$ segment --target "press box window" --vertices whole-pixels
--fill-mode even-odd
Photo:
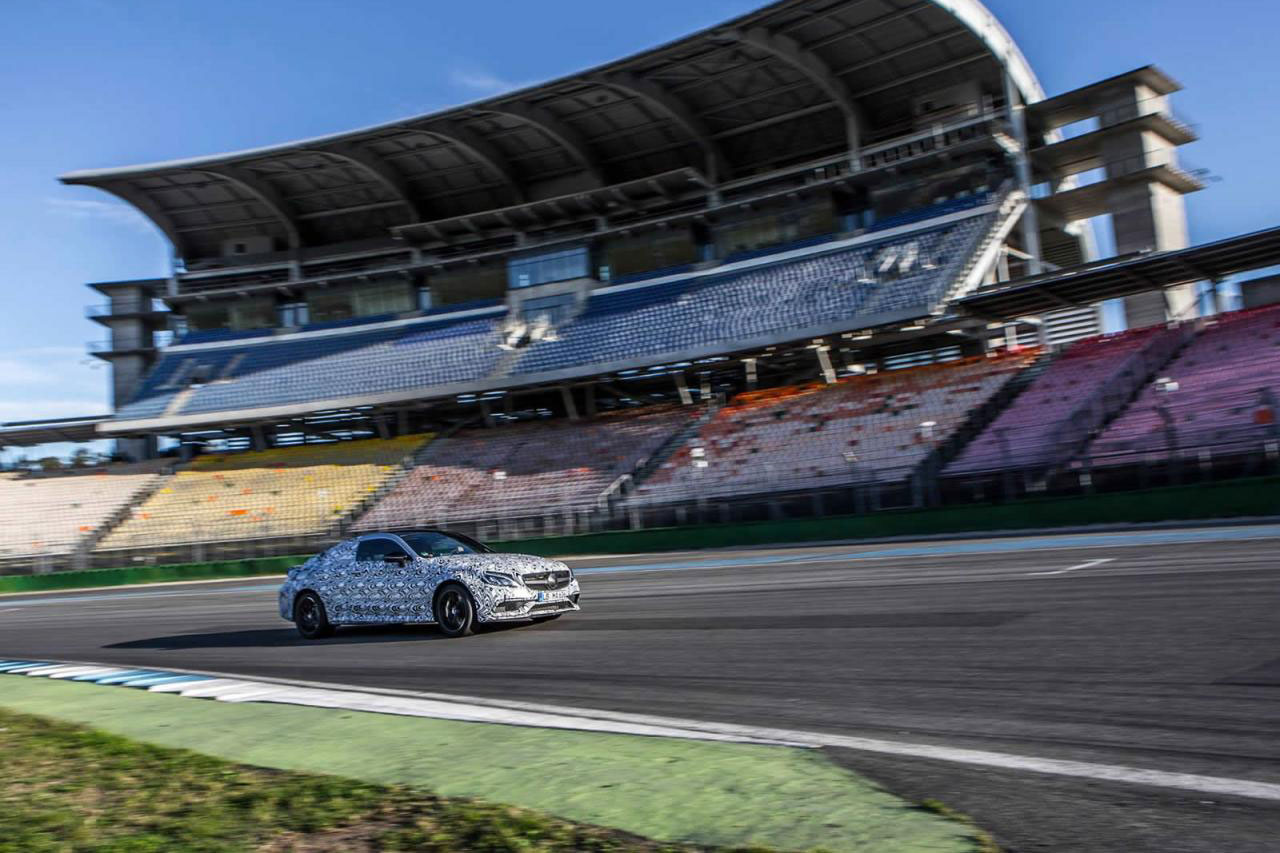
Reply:
[[[508,262],[508,284],[510,289],[517,289],[587,277],[590,275],[590,252],[585,246],[576,248],[545,253],[514,259]]]

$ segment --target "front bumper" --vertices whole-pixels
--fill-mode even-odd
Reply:
[[[579,586],[576,579],[565,587],[557,590],[532,590],[525,588],[503,589],[501,600],[495,602],[484,615],[483,622],[518,621],[576,611],[581,609],[578,603],[580,596]]]

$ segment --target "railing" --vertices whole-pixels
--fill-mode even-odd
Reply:
[[[100,339],[87,342],[86,349],[89,353],[100,353],[123,352],[154,349],[156,345],[145,341],[115,341],[107,339]]]
[[[1163,96],[1157,96],[1114,106],[1101,111],[1097,116],[1099,127],[1103,129],[1148,115],[1162,116],[1176,126],[1189,133],[1195,133],[1196,124],[1187,119],[1170,105],[1167,98]]]
[[[1032,186],[1032,197],[1037,200],[1064,193],[1156,168],[1166,168],[1191,180],[1199,181],[1209,174],[1209,170],[1200,168],[1192,164],[1173,149],[1166,149],[1157,151],[1148,151],[1128,157],[1108,161],[1099,168],[1072,176],[1073,186],[1057,191],[1052,183],[1043,182]]]
[[[94,318],[107,316],[152,313],[168,313],[168,308],[160,301],[147,298],[145,299],[126,299],[113,303],[97,304],[86,306],[85,313],[87,317]]]

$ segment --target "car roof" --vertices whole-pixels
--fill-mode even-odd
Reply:
[[[355,537],[355,541],[359,542],[377,538],[393,538],[398,539],[404,535],[427,533],[436,533],[451,536],[456,535],[448,531],[436,528],[424,528],[410,531],[403,531],[399,533],[387,532],[374,532],[368,533]]]

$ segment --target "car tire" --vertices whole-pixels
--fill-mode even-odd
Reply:
[[[336,628],[329,622],[323,602],[316,593],[308,591],[301,594],[295,602],[293,611],[295,626],[302,637],[309,640],[321,639],[333,636]]]
[[[433,615],[438,626],[445,636],[453,638],[467,636],[473,634],[477,626],[476,609],[471,595],[465,587],[456,583],[450,583],[443,586],[436,594],[433,605]]]

